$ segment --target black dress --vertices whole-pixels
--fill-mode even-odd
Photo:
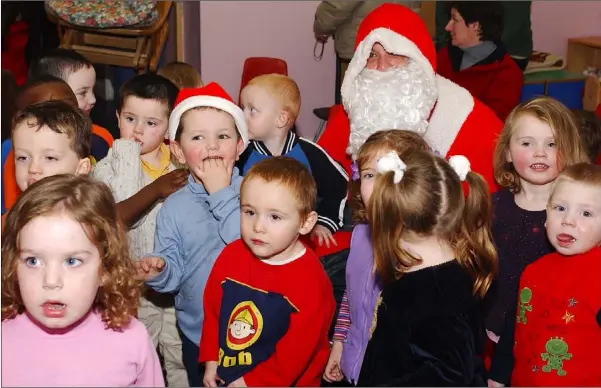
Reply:
[[[545,227],[546,211],[530,211],[520,208],[515,202],[515,196],[508,189],[503,189],[492,195],[492,200],[494,212],[491,231],[497,249],[499,266],[498,282],[495,295],[491,295],[491,307],[485,322],[485,328],[502,337],[505,316],[516,304],[520,277],[525,268],[539,258],[554,251],[553,247],[548,240]]]
[[[404,274],[401,278],[383,289],[377,313],[377,324],[367,348],[357,386],[486,386],[484,366],[478,352],[483,342],[483,300],[472,293],[474,279],[454,260],[443,264]]]

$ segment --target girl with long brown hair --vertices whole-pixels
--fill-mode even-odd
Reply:
[[[331,351],[324,375],[326,381],[333,382],[345,379],[347,383],[355,385],[358,379],[362,361],[369,337],[369,330],[378,295],[381,290],[381,284],[373,272],[373,253],[370,228],[366,208],[370,199],[376,177],[376,161],[382,156],[391,151],[397,152],[401,157],[417,150],[429,150],[428,145],[422,137],[412,131],[394,130],[384,130],[372,134],[361,147],[357,160],[353,163],[353,179],[349,182],[350,204],[353,211],[353,220],[356,224],[353,230],[345,274],[346,286],[336,323]]]
[[[375,272],[383,285],[372,324],[372,333],[364,358],[358,385],[363,386],[385,385],[408,386],[471,386],[475,384],[485,384],[483,366],[478,356],[479,347],[483,341],[483,300],[496,273],[496,254],[490,234],[490,221],[491,209],[488,186],[481,176],[471,171],[469,162],[464,156],[453,156],[447,161],[427,151],[416,151],[402,158],[394,151],[379,158],[376,164],[377,175],[367,211],[371,227]],[[465,182],[469,189],[467,196],[462,187]]]

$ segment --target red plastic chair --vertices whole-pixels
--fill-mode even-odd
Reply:
[[[240,91],[254,78],[261,75],[275,73],[277,74],[288,75],[287,66],[287,62],[279,58],[259,57],[251,57],[246,59],[243,68]],[[240,94],[238,100],[240,102]]]

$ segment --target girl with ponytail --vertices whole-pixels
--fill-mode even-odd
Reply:
[[[484,299],[496,274],[497,258],[490,232],[491,206],[488,187],[482,176],[470,171],[470,162],[463,156],[453,156],[447,161],[429,152],[419,150],[400,158],[397,152],[392,151],[379,158],[376,164],[377,175],[367,209],[367,217],[370,221],[374,258],[374,270],[383,285],[374,316],[370,341],[367,347],[358,383],[359,386],[391,385],[402,386],[464,386],[485,385],[484,367],[477,353],[483,341],[483,311]],[[469,186],[468,194],[464,193],[462,181]]]

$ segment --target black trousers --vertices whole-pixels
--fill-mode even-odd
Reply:
[[[203,387],[204,366],[199,364],[198,360],[199,356],[199,346],[187,338],[178,327],[182,341],[182,360],[187,372],[190,387]]]

